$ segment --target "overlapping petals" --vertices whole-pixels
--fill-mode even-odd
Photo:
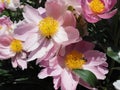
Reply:
[[[23,69],[26,69],[27,68],[27,64],[26,60],[27,54],[23,49],[23,43],[21,41],[17,40],[11,35],[1,35],[0,38],[0,58],[1,60],[6,59],[7,59],[11,58],[12,62],[11,60],[12,64],[12,66],[15,68],[18,66]]]
[[[112,10],[112,9],[117,2],[117,0],[113,0],[115,1],[111,0],[107,1],[109,0],[80,0],[80,2],[82,9],[82,13],[84,17],[87,21],[91,23],[95,23],[101,20],[102,19],[108,19],[112,17],[117,11],[117,9]]]
[[[60,86],[62,90],[76,90],[77,84],[79,83],[86,87],[90,89],[96,89],[94,88],[93,88],[88,84],[79,78],[71,69],[73,68],[75,69],[77,65],[78,61],[77,62],[74,66],[74,64],[71,64],[71,61],[66,63],[66,56],[67,58],[68,56],[69,60],[74,60],[74,57],[76,57],[74,63],[78,60],[76,56],[77,55],[76,51],[80,53],[80,55],[83,54],[85,61],[86,62],[83,62],[82,68],[78,68],[77,66],[77,69],[80,69],[89,70],[95,74],[98,79],[103,79],[105,78],[105,74],[109,73],[108,72],[107,68],[106,57],[104,53],[94,50],[93,51],[94,46],[93,44],[85,41],[81,41],[70,45],[66,45],[66,48],[61,48],[59,51],[58,55],[56,55],[53,59],[49,59],[49,63],[49,65],[47,64],[48,62],[44,61],[43,61],[39,64],[44,65],[45,68],[38,74],[39,79],[40,78],[44,78],[50,76],[54,77],[53,78],[54,86],[55,89],[58,89]],[[76,55],[72,57],[72,59],[69,58],[69,54],[72,55]],[[82,57],[78,58],[80,59],[81,58],[82,60]],[[73,52],[72,54],[70,53]],[[75,54],[74,52],[75,50]]]
[[[64,12],[59,15],[59,13],[58,12],[57,17],[51,16],[53,15],[57,15],[50,8],[54,8],[53,7],[49,7],[49,5],[52,2],[48,2],[46,5],[46,8],[48,8],[48,6],[50,10],[47,9],[45,10],[41,8],[41,9],[34,9],[33,7],[26,5],[28,6],[25,6],[23,15],[25,19],[18,27],[15,31],[16,37],[17,38],[21,40],[25,41],[25,43],[31,42],[31,43],[28,47],[28,51],[32,51],[29,56],[28,62],[29,61],[34,60],[34,59],[43,57],[44,56],[55,46],[55,44],[59,46],[62,43],[66,41],[70,42],[72,36],[71,35],[69,32],[74,33],[72,34],[78,35],[75,37],[76,41],[79,37],[79,33],[78,30],[74,28],[75,26],[75,19],[72,14],[72,13],[69,12],[68,14],[70,15],[69,17],[65,17],[65,16],[67,13],[68,12]],[[55,24],[55,31],[53,31],[54,29],[54,25],[53,27],[49,27],[50,23],[47,27],[47,22],[49,23],[49,19],[50,20],[53,20],[50,22],[54,22],[53,24]],[[46,23],[44,27],[41,29],[42,26],[39,26],[40,22]],[[64,23],[66,22],[62,20],[67,20],[64,18],[69,18],[70,22],[66,24]],[[56,2],[55,2],[53,6],[55,6],[55,5],[60,3]],[[48,30],[47,32],[48,28],[52,28],[49,32]],[[63,10],[63,8],[59,8],[57,9],[61,9],[62,12]],[[40,11],[41,10],[43,11],[43,13],[39,13]],[[45,27],[46,29],[44,30],[42,30]],[[69,31],[67,30],[69,27]],[[53,35],[51,34],[52,32],[53,34]],[[61,6],[56,6],[59,7]],[[47,35],[49,36],[46,36]]]
[[[9,17],[5,16],[1,16],[3,17],[0,17],[0,35],[8,34],[13,32],[13,28],[12,30],[13,27],[13,24]]]

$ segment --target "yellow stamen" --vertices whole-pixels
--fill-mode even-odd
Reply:
[[[104,3],[100,0],[92,0],[89,4],[89,5],[91,9],[94,13],[102,13],[104,11],[105,7]]]
[[[5,3],[3,2],[7,2],[9,5],[11,0],[0,0],[0,2]]]
[[[67,55],[65,59],[65,63],[66,67],[68,67],[70,69],[81,69],[82,67],[86,62],[83,58],[84,58],[84,55],[83,54],[76,51],[73,51]]]
[[[23,47],[22,46],[22,42],[19,40],[14,39],[11,43],[10,46],[11,50],[16,53],[18,53],[22,51]]]
[[[4,0],[0,0],[0,2],[2,2],[3,4]]]
[[[7,3],[10,4],[10,0],[6,0]]]
[[[2,27],[0,24],[0,29],[1,31]]]
[[[59,24],[58,21],[57,21],[51,17],[47,17],[45,18],[39,22],[38,27],[39,25],[39,30],[42,35],[48,38],[53,37],[51,36],[55,35],[56,31],[57,32]]]

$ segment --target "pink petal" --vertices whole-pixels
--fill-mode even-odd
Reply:
[[[74,48],[74,50],[76,50],[82,53],[84,53],[89,50],[91,50],[95,47],[93,43],[86,41],[83,40],[77,43],[76,44]],[[83,47],[84,47],[84,48],[83,49]]]
[[[35,23],[35,24],[39,23],[39,22],[42,18],[37,10],[38,9],[36,9],[31,6],[27,5],[24,7],[24,11],[23,15],[26,21],[31,23]]]
[[[47,1],[45,5],[47,15],[52,17],[56,19],[57,19],[62,15],[63,15],[66,9],[64,2],[63,2],[60,0],[50,0],[52,1]]]
[[[20,24],[14,31],[15,35],[14,34],[14,38],[24,41],[29,37],[30,37],[30,35],[37,32],[38,30],[38,29],[34,24],[28,23],[22,23],[24,24]]]
[[[95,23],[99,21],[100,20],[101,20],[99,17],[93,14],[90,15],[86,13],[85,15],[84,13],[84,17],[88,22],[93,23]]]
[[[112,18],[111,17],[116,14],[117,10],[117,9],[114,10],[107,13],[97,15],[101,18],[106,19]]]
[[[68,11],[66,11],[65,15],[63,17],[64,21],[63,25],[64,27],[69,26],[77,27],[76,26],[76,21],[75,17],[72,12]]]
[[[96,67],[84,66],[83,68],[86,70],[88,70],[92,72],[97,78],[98,79],[104,80],[106,77],[103,73],[99,71]]]
[[[105,4],[106,12],[110,11],[115,5],[117,2],[117,0],[112,1],[114,0],[103,0],[104,4]]]
[[[53,81],[55,90],[57,90],[60,86],[61,81],[60,80],[60,76],[54,76]]]

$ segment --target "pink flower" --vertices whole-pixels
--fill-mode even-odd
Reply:
[[[30,44],[26,44],[27,51],[32,51],[29,56],[28,61],[34,60],[34,59],[43,57],[44,56],[56,45],[59,47],[60,44],[66,41],[70,42],[73,35],[74,35],[74,40],[80,39],[79,38],[79,31],[74,28],[75,26],[75,21],[74,23],[75,18],[74,18],[72,13],[68,11],[69,12],[62,12],[64,8],[63,9],[62,3],[55,2],[53,3],[47,3],[46,6],[47,9],[46,10],[41,8],[35,9],[33,7],[26,5],[28,6],[25,6],[23,15],[25,19],[22,24],[21,23],[15,31],[16,37],[17,38],[21,40],[26,42],[24,43],[28,43]],[[66,22],[66,20],[69,20],[69,23]],[[55,10],[57,12],[52,12]],[[65,16],[68,15],[68,17]]]
[[[102,19],[108,19],[112,17],[117,11],[117,9],[112,10],[112,9],[117,2],[117,0],[80,0],[81,5],[82,9],[82,13],[84,17],[87,21],[91,23],[95,23]]]
[[[1,35],[0,38],[0,59],[2,60],[11,58],[12,62],[12,66],[15,68],[18,66],[22,68],[23,69],[27,68],[27,64],[26,60],[27,54],[24,49],[24,45],[22,41],[16,39],[11,35]]]
[[[91,43],[85,41],[81,41],[67,46],[65,48],[61,48],[59,51],[58,55],[57,55],[53,58],[49,59],[49,63],[48,61],[42,61],[40,64],[40,66],[44,66],[45,67],[38,75],[39,78],[42,79],[46,77],[51,76],[53,77],[54,88],[57,89],[58,89],[60,86],[62,90],[76,90],[77,85],[78,83],[86,87],[87,88],[91,89],[95,89],[96,88],[92,88],[89,84],[85,82],[71,70],[75,69],[79,69],[90,70],[97,78],[98,79],[105,79],[105,74],[109,72],[108,71],[106,68],[108,66],[106,62],[106,57],[104,53],[95,50],[91,50],[94,48],[94,45]]]
[[[12,27],[13,23],[12,22],[9,18],[10,17],[5,16],[1,16],[3,17],[0,17],[0,35],[12,33],[13,32]]]

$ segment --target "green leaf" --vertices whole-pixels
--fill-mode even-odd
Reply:
[[[114,60],[118,62],[119,64],[120,62],[120,58],[118,54],[118,52],[113,51],[111,47],[108,47],[107,50],[107,55],[113,59]]]
[[[116,70],[120,70],[120,67],[114,67],[111,69]]]
[[[28,80],[28,77],[24,78],[20,78],[14,80],[17,82]]]
[[[2,69],[0,69],[0,76],[10,76],[9,71]]]
[[[87,70],[75,69],[76,70],[72,70],[79,76],[80,76],[80,78],[84,80],[84,81],[88,83],[93,87],[95,87],[97,83],[98,82],[96,77],[91,71]]]

